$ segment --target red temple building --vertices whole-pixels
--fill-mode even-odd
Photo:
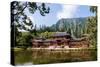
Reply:
[[[60,48],[66,48],[64,47],[73,48],[85,48],[89,47],[89,43],[87,38],[85,37],[79,38],[77,39],[73,39],[70,34],[68,34],[65,32],[56,32],[55,34],[50,37],[50,39],[45,39],[41,38],[35,39],[32,40],[33,47],[51,47],[51,46],[55,48],[59,47]]]

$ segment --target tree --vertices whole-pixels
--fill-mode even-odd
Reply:
[[[91,5],[90,10],[92,13],[96,13],[96,17],[97,15],[97,6],[92,6]]]
[[[30,32],[23,32],[23,35],[19,38],[15,39],[18,41],[18,45],[16,46],[19,46],[25,49],[28,47],[32,47],[32,42],[31,42],[33,37]]]
[[[90,44],[92,44],[95,48],[97,45],[97,7],[95,6],[91,6],[90,9],[91,12],[96,14],[95,15],[94,17],[89,17],[88,20],[88,27],[87,31],[90,35]]]
[[[43,2],[41,5],[37,5],[37,3],[31,2],[24,2],[15,1],[11,2],[11,37],[12,35],[11,42],[12,40],[11,45],[12,43],[11,47],[15,47],[13,46],[17,45],[17,43],[16,39],[20,33],[19,34],[19,30],[24,30],[34,32],[34,29],[31,28],[33,28],[33,24],[30,18],[25,14],[25,10],[27,10],[32,14],[33,14],[37,11],[35,10],[39,10],[40,14],[43,16],[44,16],[49,13],[50,9],[48,6],[46,9],[46,6]]]
[[[35,10],[39,10],[40,14],[43,16],[45,16],[45,14],[48,14],[50,9],[49,6],[47,9],[46,7],[44,3],[43,2],[40,6],[38,5],[36,4],[38,3],[30,2],[21,2],[13,1],[11,4],[11,27],[13,27],[15,25],[17,28],[22,29],[29,31],[29,30],[31,30],[24,26],[26,25],[30,26],[32,29],[33,25],[33,24],[29,17],[25,14],[25,9],[30,10],[28,11],[32,14],[35,14],[33,13],[37,11]],[[27,23],[27,21],[28,21],[28,22]]]

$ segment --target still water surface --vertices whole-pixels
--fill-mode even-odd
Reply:
[[[50,49],[52,50],[42,49],[34,49],[32,50],[27,50],[15,51],[15,56],[14,54],[15,58],[14,56],[15,60],[15,65],[25,65],[40,64],[55,63],[59,63],[70,62],[74,62],[89,61],[93,61],[97,60],[97,50],[95,49],[88,49],[74,50],[70,50],[72,49],[68,50],[67,49],[65,50],[56,50]]]

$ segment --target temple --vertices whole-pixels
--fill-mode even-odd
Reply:
[[[72,38],[70,34],[68,34],[65,32],[57,32],[48,39],[38,38],[34,38],[32,41],[33,47],[37,47],[38,49],[38,47],[45,48],[85,48],[89,47],[89,42],[87,37],[85,36],[81,37],[83,38],[78,38],[76,39]]]

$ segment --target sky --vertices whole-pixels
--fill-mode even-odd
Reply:
[[[85,17],[94,16],[94,14],[90,12],[89,7],[90,6],[84,5],[72,5],[58,4],[54,4],[48,3],[47,2],[46,7],[50,7],[50,13],[48,14],[45,15],[47,16],[42,16],[39,12],[39,10],[38,10],[33,14],[29,13],[29,12],[26,8],[25,12],[30,19],[32,20],[33,24],[36,24],[38,28],[41,24],[42,25],[51,26],[52,24],[56,24],[58,20],[62,19],[63,18],[74,18]]]

